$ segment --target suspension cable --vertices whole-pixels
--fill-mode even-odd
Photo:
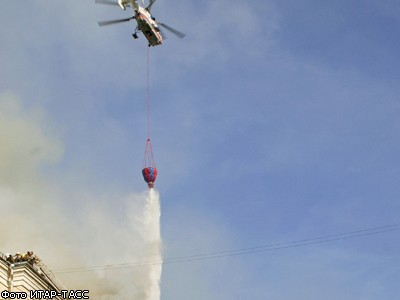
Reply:
[[[146,97],[147,107],[147,139],[150,140],[150,58],[149,51],[150,47],[147,47],[147,93]]]

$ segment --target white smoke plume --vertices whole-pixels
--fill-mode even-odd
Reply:
[[[48,266],[68,289],[88,289],[91,299],[112,300],[123,299],[160,300],[160,284],[162,265],[162,246],[160,234],[160,210],[159,193],[153,190],[114,199],[86,191],[67,192],[62,184],[49,179],[43,170],[47,166],[55,165],[62,159],[63,149],[62,143],[47,130],[49,126],[43,112],[36,109],[25,110],[21,107],[17,98],[11,94],[0,94],[0,210],[2,214],[0,221],[0,251],[4,253],[24,252],[31,249]],[[68,194],[80,199],[71,203],[79,203],[79,207],[73,207],[62,195]],[[110,265],[115,267],[102,268]]]

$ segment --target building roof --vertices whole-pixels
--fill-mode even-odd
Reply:
[[[25,291],[42,289],[47,290],[67,290],[47,267],[36,255],[29,256],[29,259],[26,258],[22,259],[16,259],[21,254],[11,255],[6,255],[0,252],[0,285],[8,289],[11,285],[17,289],[23,290]]]

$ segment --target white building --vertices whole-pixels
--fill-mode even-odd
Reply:
[[[32,252],[28,252],[31,256],[26,256],[17,254],[14,256],[9,255],[7,256],[0,252],[0,293],[4,291],[15,293],[23,292],[28,295],[27,299],[30,299],[30,291],[54,291],[58,293],[66,289],[37,257],[33,256]],[[60,296],[56,296],[52,299],[64,299]],[[1,295],[0,295],[0,299],[4,299]]]

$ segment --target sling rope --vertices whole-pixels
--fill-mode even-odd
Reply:
[[[156,168],[153,155],[152,146],[150,138],[150,58],[149,47],[148,46],[147,51],[147,87],[146,94],[147,116],[147,139],[146,143],[144,160],[143,167],[145,168],[149,167]]]
[[[150,65],[149,51],[150,47],[147,47],[147,100],[146,98],[147,104],[147,139],[150,140],[150,69],[149,65]]]

